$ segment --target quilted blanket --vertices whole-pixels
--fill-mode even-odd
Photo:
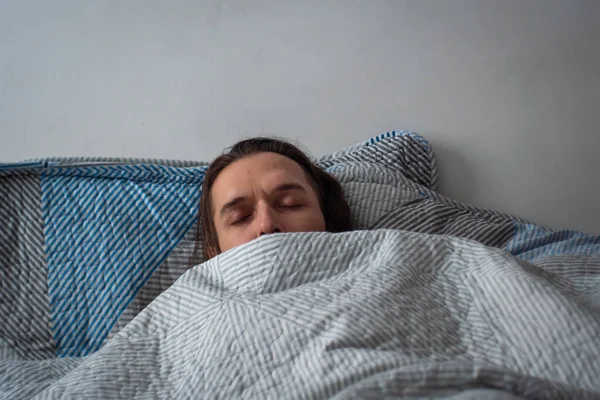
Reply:
[[[395,397],[598,398],[598,315],[600,311],[600,237],[573,231],[553,231],[510,215],[453,201],[435,192],[437,177],[436,161],[428,141],[409,131],[393,131],[316,160],[317,164],[340,180],[350,207],[356,232],[342,234],[295,234],[266,237],[203,264],[198,215],[201,186],[207,166],[205,162],[108,159],[48,159],[16,164],[0,164],[0,398],[62,397],[225,398],[366,398]]]
[[[325,233],[276,234],[263,237],[190,269],[97,352],[85,357],[34,361],[0,360],[0,396],[11,398],[252,398],[337,398],[504,398],[600,398],[600,329],[599,268],[563,266],[550,271],[502,251],[467,239],[386,229],[335,234]]]

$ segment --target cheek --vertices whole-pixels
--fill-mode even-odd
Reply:
[[[222,252],[224,252],[238,246],[246,243],[253,239],[249,232],[249,229],[227,229],[225,230],[218,231],[218,236],[219,246]]]
[[[319,209],[315,210],[311,210],[305,213],[302,213],[295,216],[287,221],[289,225],[285,227],[287,231],[292,232],[315,231],[326,231],[326,226],[325,221],[323,215]]]

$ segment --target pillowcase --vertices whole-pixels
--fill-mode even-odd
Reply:
[[[393,131],[373,138],[363,143],[349,147],[339,152],[327,155],[317,160],[317,164],[336,177],[343,187],[345,196],[351,211],[355,229],[368,229],[390,211],[406,203],[422,197],[422,193],[418,188],[436,189],[437,183],[436,159],[429,143],[419,135],[406,131]],[[414,186],[407,186],[405,182],[412,182]]]
[[[331,153],[318,159],[317,164],[326,169],[351,161],[367,164],[375,164],[382,165],[395,172],[399,173],[409,179],[432,190],[437,189],[437,167],[436,158],[428,141],[416,133],[408,131],[391,131],[345,149],[338,152]]]

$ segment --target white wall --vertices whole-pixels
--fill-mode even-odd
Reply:
[[[126,156],[208,160],[239,138],[259,134],[274,134],[298,139],[317,156],[392,129],[411,129],[431,140],[440,159],[441,191],[459,200],[510,212],[554,228],[575,228],[599,234],[600,111],[598,97],[600,90],[600,2],[594,0],[364,1],[333,0],[317,1],[208,1],[7,0],[0,3],[0,161],[46,156]]]

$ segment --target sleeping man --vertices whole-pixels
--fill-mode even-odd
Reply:
[[[350,210],[338,181],[313,163],[303,152],[293,145],[284,141],[268,138],[254,138],[238,142],[225,153],[214,160],[206,173],[201,202],[201,211],[203,227],[203,247],[206,260],[232,248],[246,243],[265,234],[291,232],[307,232],[322,231],[337,232],[350,231],[352,226]]]

